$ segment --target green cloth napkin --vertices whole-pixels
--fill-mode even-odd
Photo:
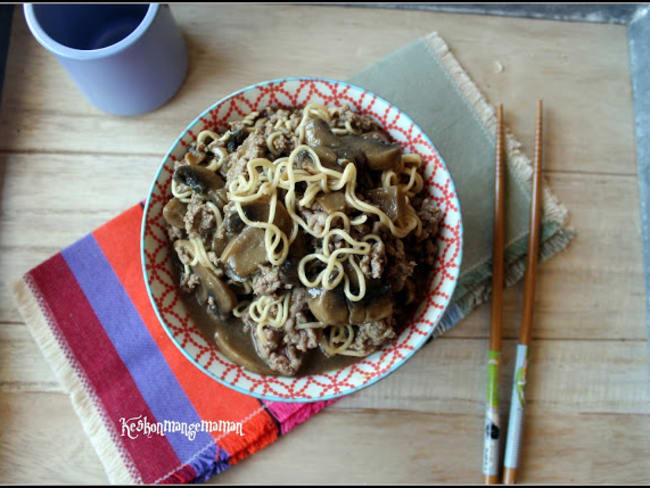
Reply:
[[[434,32],[395,52],[350,78],[351,83],[362,87],[388,100],[409,115],[429,136],[440,153],[453,178],[460,201],[464,233],[463,255],[459,279],[451,304],[434,336],[444,332],[489,298],[491,289],[494,194],[495,137],[497,121],[495,108],[490,105],[462,68],[443,40]],[[506,129],[506,215],[505,284],[510,287],[524,276],[527,250],[532,169],[530,159],[520,151],[520,143]],[[540,261],[544,261],[567,246],[574,232],[566,227],[567,212],[544,183],[542,234],[540,245]]]

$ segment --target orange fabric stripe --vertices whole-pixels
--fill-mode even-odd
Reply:
[[[183,355],[169,338],[158,321],[148,296],[142,272],[140,250],[140,237],[143,208],[138,204],[105,224],[93,232],[94,236],[133,303],[154,340],[160,349],[174,374],[202,420],[218,422],[220,420],[238,422],[250,417],[243,427],[243,437],[234,432],[226,434],[217,431],[212,433],[219,446],[225,449],[231,456],[230,464],[233,464],[263,447],[276,439],[278,434],[276,425],[268,412],[262,409],[260,401],[255,398],[235,391],[218,383],[198,369]]]

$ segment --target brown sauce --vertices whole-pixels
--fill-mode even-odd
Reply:
[[[232,361],[243,366],[251,372],[267,375],[279,376],[280,374],[269,368],[259,356],[255,348],[253,338],[245,330],[243,321],[235,317],[224,319],[217,318],[206,310],[205,306],[200,304],[195,294],[180,293],[180,297],[194,323],[202,335],[212,346],[216,348]],[[361,358],[356,357],[339,355],[329,358],[318,349],[306,351],[303,362],[297,377],[328,372],[350,365]]]
[[[246,332],[243,321],[233,316],[225,318],[219,318],[207,311],[205,304],[201,304],[196,293],[188,294],[180,292],[180,298],[197,328],[206,341],[235,363],[254,373],[276,376],[280,376],[279,372],[271,370],[260,357],[255,349],[254,340],[250,333]],[[328,357],[319,348],[306,351],[302,366],[295,377],[324,373],[345,367],[363,359],[363,357],[337,355],[333,357]],[[397,312],[398,335],[411,318],[424,295],[424,291],[416,301],[416,304]],[[412,277],[418,290],[425,291],[427,275],[426,271],[415,272]],[[178,280],[178,266],[175,266],[177,273]]]

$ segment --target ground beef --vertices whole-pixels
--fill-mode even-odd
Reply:
[[[282,339],[284,335],[282,330],[270,327],[263,327],[263,332],[267,342],[263,343],[257,339],[257,350],[260,356],[271,369],[284,375],[293,376],[298,372],[303,360],[303,354],[299,352],[294,344],[284,345]]]
[[[405,298],[405,305],[413,303],[417,297],[417,290],[413,280],[409,279],[405,281],[405,285],[403,291]]]
[[[182,239],[184,234],[183,235],[183,230],[171,225],[167,227],[167,234],[169,238],[170,241],[172,242],[178,239]]]
[[[320,234],[324,231],[328,214],[327,212],[320,210],[314,210],[303,208],[299,212],[305,221],[308,227],[314,232]]]
[[[298,145],[298,141],[297,137],[287,134],[283,131],[282,135],[279,136],[274,139],[272,144],[276,154],[281,155],[287,155],[291,153]]]
[[[379,321],[366,323],[355,327],[355,337],[353,342],[350,346],[351,350],[362,353],[365,355],[369,354],[376,350],[382,345],[392,340],[395,336],[394,325],[394,321],[393,316]]]
[[[268,119],[268,126],[273,127],[278,120],[283,119],[287,119],[290,114],[288,110],[282,109],[278,109],[276,110],[272,109],[268,109],[264,112]]]
[[[191,200],[187,207],[187,210],[184,216],[185,229],[189,237],[194,237],[198,235],[205,237],[209,234],[208,233],[216,227],[216,218],[214,212],[210,209],[201,196],[193,192]]]
[[[189,293],[197,287],[200,282],[200,279],[198,275],[194,273],[190,273],[188,274],[182,273],[180,285],[182,290],[186,293]]]
[[[435,239],[439,229],[439,223],[442,217],[441,210],[437,208],[433,200],[425,198],[422,203],[417,212],[422,224],[422,231],[420,236],[415,237],[418,243],[416,245],[418,260],[424,264],[431,266],[434,264],[438,250]]]
[[[384,242],[375,242],[371,247],[370,255],[362,257],[359,263],[361,270],[366,277],[376,279],[380,278],[383,272],[386,261],[386,254]]]
[[[349,121],[352,128],[360,132],[370,132],[380,129],[379,125],[375,122],[373,118],[367,115],[358,114],[352,110],[350,106],[346,104],[345,106],[338,107],[331,111],[332,117],[335,119],[339,119],[335,122],[338,127],[345,127],[345,122]]]
[[[359,131],[363,132],[367,132],[379,129],[379,127],[375,121],[371,117],[367,115],[363,115],[350,111],[344,114],[345,120],[349,120],[351,126]]]
[[[417,213],[422,223],[422,232],[420,236],[418,236],[418,241],[421,241],[434,238],[438,232],[439,223],[441,219],[441,210],[437,207],[432,199],[425,198],[422,203]]]
[[[385,243],[387,256],[388,256],[387,275],[388,281],[391,285],[394,293],[400,292],[404,288],[405,282],[413,273],[417,263],[407,257],[402,240],[395,238],[388,232],[384,232],[385,238],[383,239]]]
[[[193,258],[193,257],[188,251],[186,247],[184,246],[176,245],[179,243],[175,243],[174,248],[181,263],[185,265],[189,265]]]
[[[286,323],[284,342],[288,344],[294,344],[298,350],[303,352],[318,346],[318,339],[313,329],[296,329],[297,325],[308,322],[306,314],[308,307],[307,302],[310,297],[307,291],[304,287],[295,287],[292,292],[289,310],[289,318]]]
[[[260,266],[260,268],[253,279],[252,285],[253,291],[256,295],[271,295],[284,286],[280,277],[280,268],[276,266]]]
[[[257,349],[261,357],[271,369],[286,375],[295,375],[302,364],[305,351],[318,347],[318,338],[313,329],[298,329],[297,325],[308,321],[305,313],[308,309],[307,302],[309,295],[305,287],[297,287],[291,293],[291,297],[289,313],[289,318],[285,324],[284,330],[271,327],[263,327],[262,331],[267,342],[257,341]]]
[[[252,132],[237,149],[234,157],[231,161],[227,173],[227,177],[228,181],[232,181],[242,174],[246,174],[246,165],[250,160],[261,157],[265,157],[267,150],[265,138],[260,133]]]
[[[419,254],[418,254],[420,262],[424,263],[428,266],[432,266],[435,262],[438,251],[438,247],[433,240],[428,240],[423,242],[419,249]]]
[[[306,322],[307,301],[309,297],[306,288],[298,287],[291,292],[291,301],[289,307],[289,317],[283,329],[277,329],[273,327],[265,327],[261,329],[267,342],[257,341],[257,350],[264,361],[271,369],[285,375],[293,376],[298,372],[303,361],[305,351],[318,347],[318,338],[312,329],[298,329],[297,325]]]

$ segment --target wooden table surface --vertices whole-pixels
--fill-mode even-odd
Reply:
[[[288,75],[309,74],[344,79],[381,57],[431,31],[437,30],[489,100],[506,106],[506,121],[531,155],[536,98],[544,98],[546,125],[545,177],[568,210],[577,236],[568,249],[539,267],[520,481],[531,483],[647,483],[650,479],[650,393],[638,193],[627,41],[625,26],[437,13],[337,7],[223,4],[219,5],[174,5],[172,11],[185,32],[190,54],[190,72],[180,92],[167,105],[145,116],[122,118],[108,115],[89,105],[54,58],[35,41],[27,29],[21,8],[16,8],[0,115],[0,482],[106,483],[104,470],[68,399],[33,341],[10,296],[9,282],[146,196],[151,181],[164,153],[190,119],[222,96],[254,82]],[[425,347],[394,375],[333,405],[269,447],[212,480],[216,483],[339,483],[480,482],[489,309],[484,305],[439,339]],[[521,285],[505,291],[502,403],[505,415],[521,308]]]

